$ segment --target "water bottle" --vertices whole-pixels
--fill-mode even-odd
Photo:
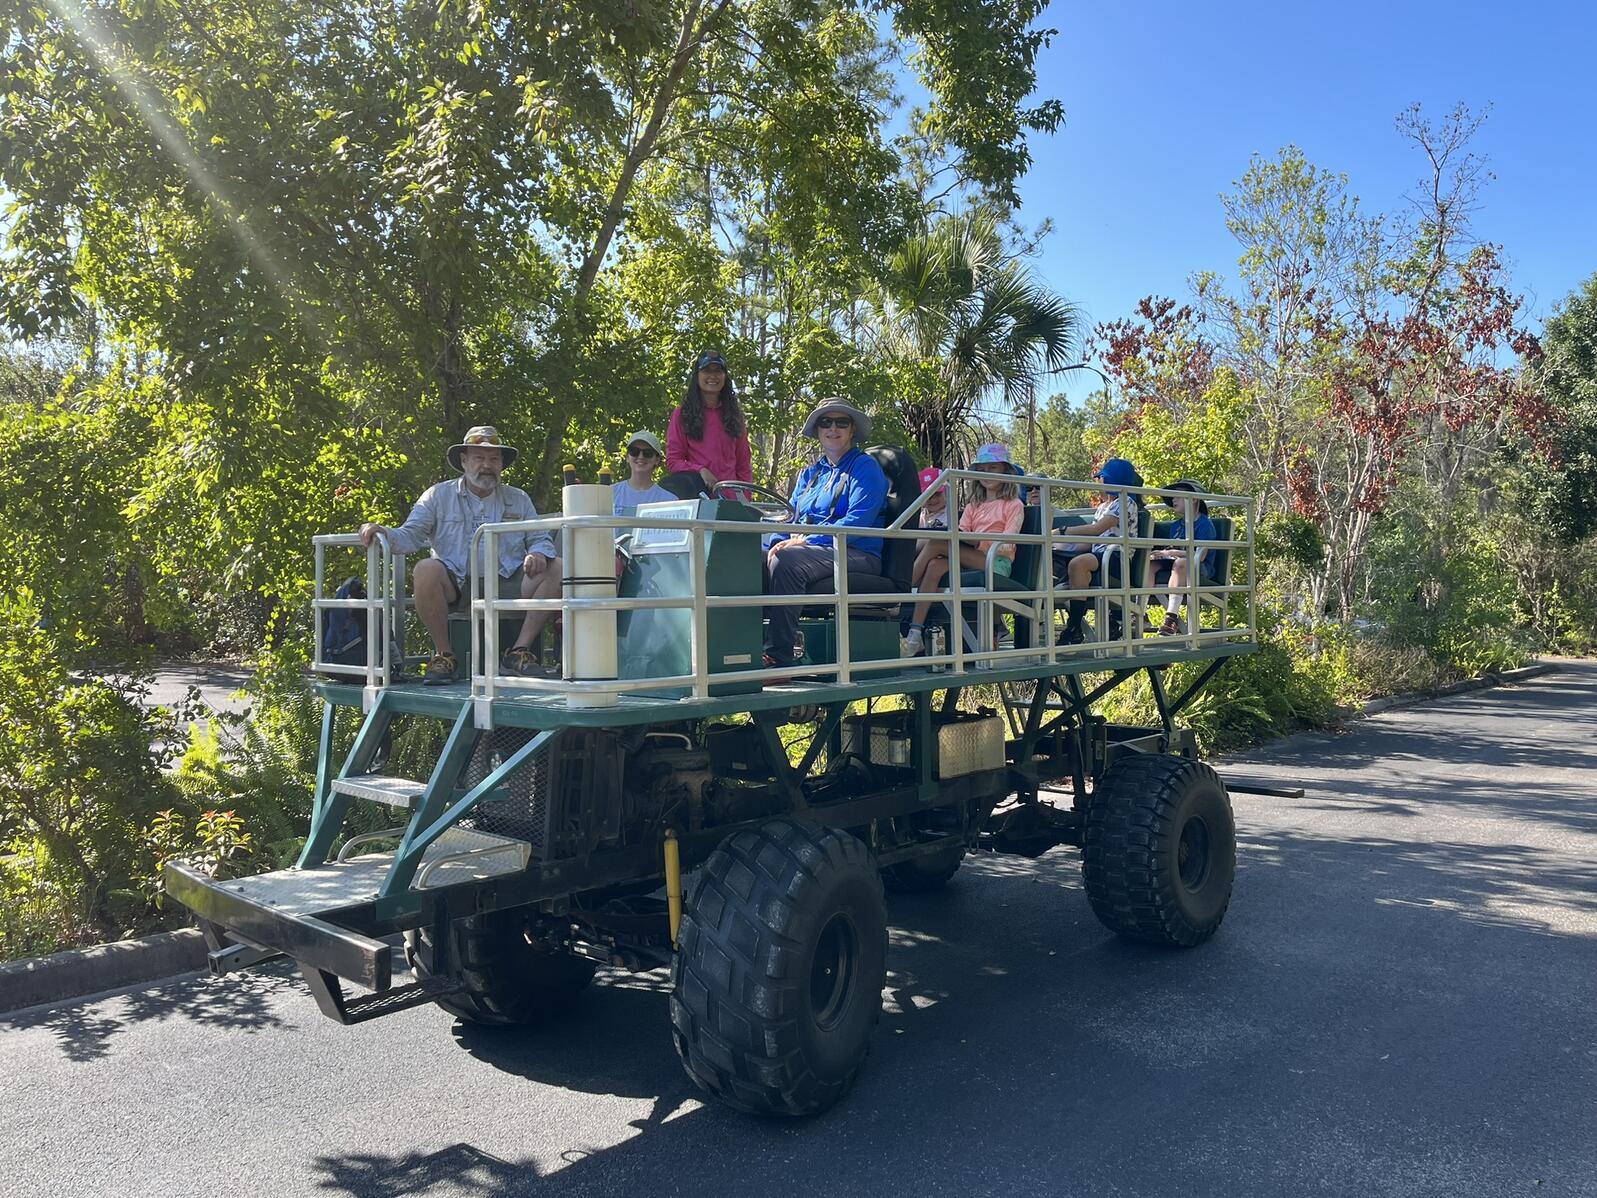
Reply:
[[[946,638],[946,631],[940,624],[927,630],[928,638],[928,656],[933,659],[940,658],[947,653]],[[944,662],[934,660],[930,667],[933,672],[943,672],[948,668]]]

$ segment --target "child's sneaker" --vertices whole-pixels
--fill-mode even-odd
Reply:
[[[1180,621],[1175,613],[1167,613],[1163,622],[1158,630],[1161,635],[1180,635],[1183,631]]]
[[[923,629],[917,625],[912,625],[904,640],[902,648],[902,656],[908,658],[920,656],[925,652],[925,647]]]

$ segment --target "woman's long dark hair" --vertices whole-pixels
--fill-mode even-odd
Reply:
[[[706,407],[697,379],[698,369],[696,364],[690,376],[681,407],[683,429],[691,439],[698,440],[703,437]],[[736,438],[744,433],[746,426],[745,417],[732,375],[728,371],[721,395],[720,410],[723,427],[730,437]]]

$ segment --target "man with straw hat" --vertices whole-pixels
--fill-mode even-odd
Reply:
[[[459,665],[449,647],[447,614],[466,603],[469,547],[475,530],[488,523],[534,519],[539,514],[526,492],[502,483],[499,476],[517,460],[519,450],[503,441],[493,425],[471,427],[460,443],[448,447],[446,458],[461,477],[431,486],[423,493],[402,525],[393,529],[377,523],[364,523],[358,533],[367,547],[378,534],[386,534],[391,551],[404,556],[428,547],[432,555],[414,567],[412,587],[417,613],[432,639],[435,652],[426,670],[425,685],[441,685],[454,679]],[[545,531],[499,535],[492,571],[479,561],[479,572],[497,582],[497,598],[546,599],[561,594],[562,572],[555,544]],[[501,670],[505,674],[524,675],[542,672],[535,646],[551,612],[527,612],[515,643],[502,655]]]

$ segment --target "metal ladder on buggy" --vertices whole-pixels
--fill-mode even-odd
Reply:
[[[228,881],[214,881],[192,868],[174,863],[167,871],[168,889],[197,914],[207,941],[211,972],[226,973],[286,955],[296,959],[321,1010],[346,1025],[436,1000],[456,989],[446,977],[432,976],[398,988],[392,986],[392,944],[340,925],[333,916],[369,905],[376,923],[402,922],[422,913],[424,893],[484,883],[525,872],[532,859],[538,832],[528,823],[499,817],[496,830],[460,825],[488,799],[491,807],[505,807],[505,785],[516,771],[533,765],[555,735],[553,731],[481,733],[473,726],[471,701],[462,701],[435,765],[425,782],[385,773],[378,754],[397,714],[393,695],[379,690],[340,768],[331,770],[335,705],[325,704],[310,834],[294,868]],[[406,812],[406,822],[348,838],[329,859],[357,800]],[[355,998],[343,993],[345,979],[371,991]],[[393,852],[360,852],[384,841],[399,841]],[[532,783],[527,816],[539,797]]]

